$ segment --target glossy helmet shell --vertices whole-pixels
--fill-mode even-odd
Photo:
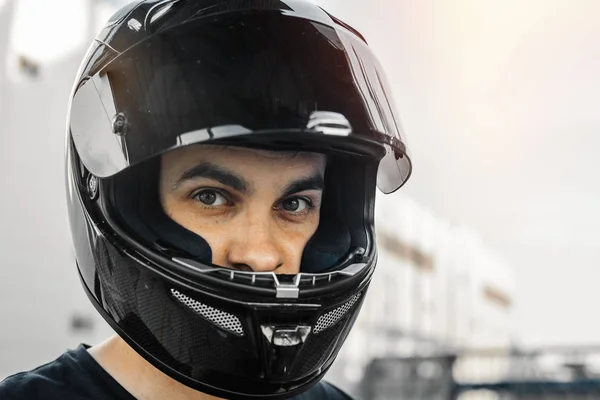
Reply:
[[[376,263],[373,212],[376,186],[389,194],[407,181],[412,169],[384,74],[361,35],[314,4],[289,0],[248,1],[156,0],[133,3],[114,15],[90,47],[76,78],[69,109],[67,143],[67,187],[71,226],[82,285],[95,307],[125,341],[157,368],[183,384],[204,392],[228,398],[287,398],[307,390],[323,376],[336,357],[360,309]],[[164,216],[154,196],[157,161],[164,152],[194,144],[216,144],[280,150],[313,151],[329,155],[320,226],[305,250],[299,275],[290,276],[230,270],[211,264],[209,246],[201,239]]]

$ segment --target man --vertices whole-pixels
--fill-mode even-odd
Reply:
[[[347,395],[320,380],[332,364],[358,314],[376,264],[373,218],[376,185],[388,194],[406,182],[412,169],[382,71],[361,35],[315,5],[298,1],[147,0],[131,4],[112,17],[87,53],[77,77],[70,104],[67,141],[67,184],[71,226],[82,284],[92,303],[118,334],[95,347],[83,346],[38,369],[9,377],[0,387],[1,398],[54,399],[177,399],[246,398],[348,399]]]

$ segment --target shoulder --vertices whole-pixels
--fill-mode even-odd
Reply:
[[[62,384],[51,375],[47,373],[48,368],[51,368],[50,364],[45,364],[31,371],[21,372],[8,377],[0,383],[0,399],[23,400],[27,399],[36,400],[48,397],[42,397],[44,393],[49,393],[56,392],[56,388]]]
[[[20,373],[11,376],[0,382],[0,398],[13,399],[24,399],[29,398],[36,399],[31,394],[26,392],[27,383],[25,382],[29,379],[25,376],[28,373]]]
[[[36,400],[68,399],[78,393],[78,377],[81,373],[81,369],[78,363],[77,356],[78,352],[85,351],[83,347],[76,350],[66,352],[56,359],[32,370],[15,374],[0,382],[0,399],[21,400],[19,399]]]
[[[310,389],[306,392],[294,398],[296,400],[352,400],[352,398],[341,390],[332,384],[328,382],[324,381],[320,381],[319,383]]]

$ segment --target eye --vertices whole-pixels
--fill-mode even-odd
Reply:
[[[300,212],[311,206],[310,202],[305,199],[296,197],[288,199],[282,201],[281,205],[283,209],[289,212]]]
[[[220,193],[214,190],[203,190],[194,195],[194,199],[195,198],[205,205],[212,206],[218,206],[227,204],[227,199]]]

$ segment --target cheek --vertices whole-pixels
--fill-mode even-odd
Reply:
[[[199,215],[192,208],[192,210],[181,207],[182,208],[174,208],[167,212],[167,215],[174,221],[188,230],[202,237],[210,244],[214,243],[216,246],[219,242],[219,238],[224,238],[225,234],[228,230],[229,225],[222,217],[206,216]]]
[[[229,247],[230,239],[231,225],[218,218],[199,217],[195,211],[180,207],[174,207],[167,214],[170,218],[183,227],[192,232],[198,235],[204,239],[210,247],[212,255],[212,263],[223,266],[227,265],[226,260],[227,248]]]
[[[317,212],[315,215],[308,217],[301,223],[277,222],[278,230],[277,237],[280,242],[280,247],[284,255],[286,265],[293,265],[297,268],[299,268],[301,259],[306,245],[318,228],[319,222],[319,216]]]
[[[318,228],[319,222],[319,217],[318,213],[314,213],[314,214],[306,217],[301,223],[285,221],[278,221],[277,224],[281,235],[287,237],[287,239],[296,243],[303,243],[302,249],[314,234]]]
[[[198,210],[198,206],[192,203],[192,200],[183,200],[173,196],[161,199],[164,212],[174,221],[186,229],[199,235],[208,241],[213,236],[218,236],[219,233],[218,228],[225,226],[223,216],[209,215],[203,214]]]

